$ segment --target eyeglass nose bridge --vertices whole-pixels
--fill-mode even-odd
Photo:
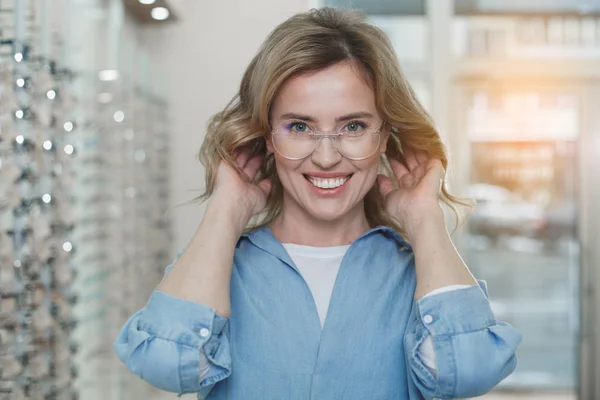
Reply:
[[[313,150],[309,155],[311,155],[318,149],[323,138],[329,138],[331,141],[332,145],[338,153],[340,153],[343,157],[343,154],[342,154],[337,146],[337,139],[341,136],[343,136],[339,133],[319,133],[314,135],[315,136],[316,136],[315,142],[315,146]]]

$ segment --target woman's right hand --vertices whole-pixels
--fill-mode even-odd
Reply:
[[[240,212],[239,217],[248,220],[253,216],[261,212],[266,205],[267,198],[272,186],[272,181],[266,178],[257,184],[252,183],[264,160],[264,156],[260,155],[251,156],[250,150],[244,149],[237,153],[236,162],[240,172],[233,166],[223,160],[220,163],[218,170],[215,191],[213,195],[219,201],[232,202],[236,205],[235,209]]]
[[[235,157],[236,165],[222,160],[218,168],[214,191],[209,200],[200,225],[183,252],[158,286],[157,290],[175,297],[204,305],[215,310],[216,313],[226,318],[231,315],[230,294],[230,283],[236,246],[251,217],[264,209],[272,184],[266,179],[257,184],[252,183],[263,162],[262,156],[251,157],[251,152],[241,151]]]

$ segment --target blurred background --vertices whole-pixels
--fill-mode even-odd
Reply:
[[[201,220],[204,208],[188,202],[201,193],[204,173],[195,156],[203,139],[207,118],[224,107],[236,91],[245,68],[271,29],[294,13],[325,5],[361,9],[390,36],[403,68],[417,94],[434,119],[451,154],[450,188],[453,193],[477,199],[478,206],[453,238],[474,274],[489,283],[491,304],[498,318],[518,327],[525,337],[518,353],[518,369],[484,399],[600,400],[600,300],[598,296],[600,261],[600,0],[220,0],[0,0],[0,399],[170,399],[176,395],[157,392],[119,364],[111,345],[126,318],[143,306],[177,250],[185,246]]]

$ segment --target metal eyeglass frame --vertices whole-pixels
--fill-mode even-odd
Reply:
[[[325,138],[330,138],[335,149],[344,157],[350,160],[355,161],[363,160],[373,155],[378,150],[381,143],[381,135],[383,128],[383,123],[382,126],[373,132],[368,131],[364,133],[367,134],[377,135],[378,142],[373,151],[369,154],[363,157],[356,158],[347,156],[342,152],[339,149],[336,144],[338,136],[339,138],[345,135],[339,131],[344,127],[340,127],[337,131],[318,131],[314,130],[309,136],[316,136],[314,140],[315,144],[314,148],[305,156],[292,158],[283,154],[278,150],[273,137],[279,133],[276,131],[271,132],[271,141],[276,152],[288,160],[296,161],[304,159],[312,155],[319,146],[322,139]]]

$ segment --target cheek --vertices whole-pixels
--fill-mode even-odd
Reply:
[[[379,169],[380,161],[380,154],[375,154],[367,159],[353,162],[354,167],[363,172],[369,174],[373,171],[377,171]]]
[[[379,153],[371,158],[353,163],[355,167],[359,170],[363,176],[363,181],[362,185],[366,185],[372,187],[376,180],[379,170],[380,160]]]
[[[280,156],[276,153],[274,153],[275,164],[277,172],[281,181],[283,176],[284,181],[289,174],[295,172],[301,165],[302,161],[294,161],[286,159]]]

